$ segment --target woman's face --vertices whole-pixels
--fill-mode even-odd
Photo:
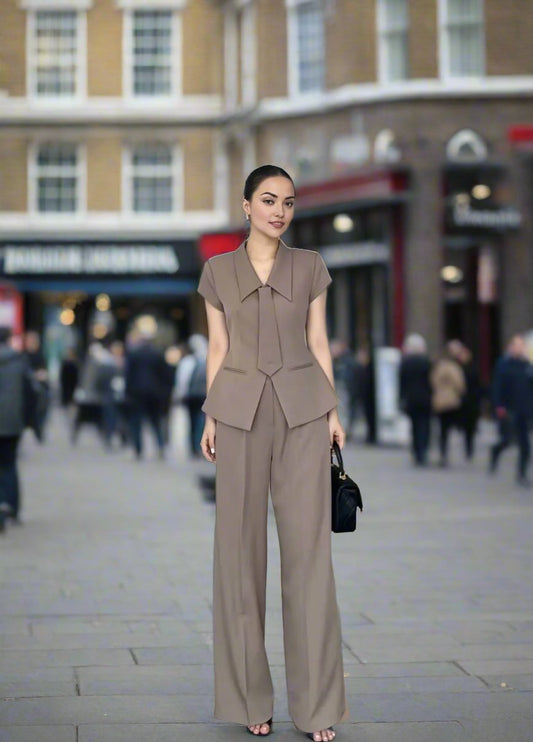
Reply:
[[[243,209],[250,219],[251,229],[272,238],[279,238],[287,229],[293,219],[295,193],[293,185],[290,180],[282,176],[275,176],[263,180],[253,194],[250,201],[245,199],[243,203]]]

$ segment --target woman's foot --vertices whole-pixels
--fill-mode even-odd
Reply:
[[[272,719],[260,724],[251,725],[247,727],[248,732],[253,735],[263,737],[267,736],[271,733],[272,725]]]
[[[332,728],[327,729],[316,732],[307,734],[307,737],[315,742],[331,742],[335,738],[336,734]]]

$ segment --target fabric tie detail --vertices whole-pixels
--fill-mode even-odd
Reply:
[[[258,289],[259,297],[259,332],[258,367],[261,371],[270,376],[282,367],[282,361],[279,337],[272,294],[272,290],[270,286],[263,286]]]

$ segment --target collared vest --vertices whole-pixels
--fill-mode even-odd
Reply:
[[[235,251],[210,258],[204,265],[197,290],[214,307],[224,312],[229,338],[229,349],[212,383],[202,408],[205,413],[226,424],[246,430],[251,429],[266,379],[269,374],[289,427],[294,427],[318,418],[337,406],[338,400],[334,389],[306,342],[306,325],[309,305],[332,281],[321,256],[316,252],[288,247],[280,240],[275,260],[268,280],[263,284],[252,266],[244,242]],[[280,366],[272,373],[259,369],[260,358],[271,351],[277,353],[278,362],[271,367]],[[268,322],[259,314],[266,311],[259,297],[259,290],[271,287],[271,315]]]

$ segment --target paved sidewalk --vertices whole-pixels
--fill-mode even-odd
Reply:
[[[0,742],[227,742],[246,738],[241,727],[217,722],[212,717],[211,616],[211,565],[213,506],[203,499],[195,481],[199,471],[210,470],[207,464],[188,464],[179,449],[166,461],[134,462],[128,452],[105,453],[91,431],[83,429],[77,448],[69,446],[57,412],[48,443],[40,448],[28,437],[23,445],[24,527],[11,527],[0,542]],[[508,454],[498,478],[486,477],[484,449],[471,467],[463,463],[457,450],[451,470],[413,470],[404,451],[351,446],[346,453],[347,468],[360,480],[366,506],[358,533],[334,536],[334,556],[343,627],[345,667],[351,721],[337,727],[339,742],[530,742],[533,738],[533,493],[513,486],[514,452]],[[275,740],[293,742],[304,739],[291,725],[285,699],[281,629],[277,542],[272,518],[267,628],[269,653],[276,685]]]

